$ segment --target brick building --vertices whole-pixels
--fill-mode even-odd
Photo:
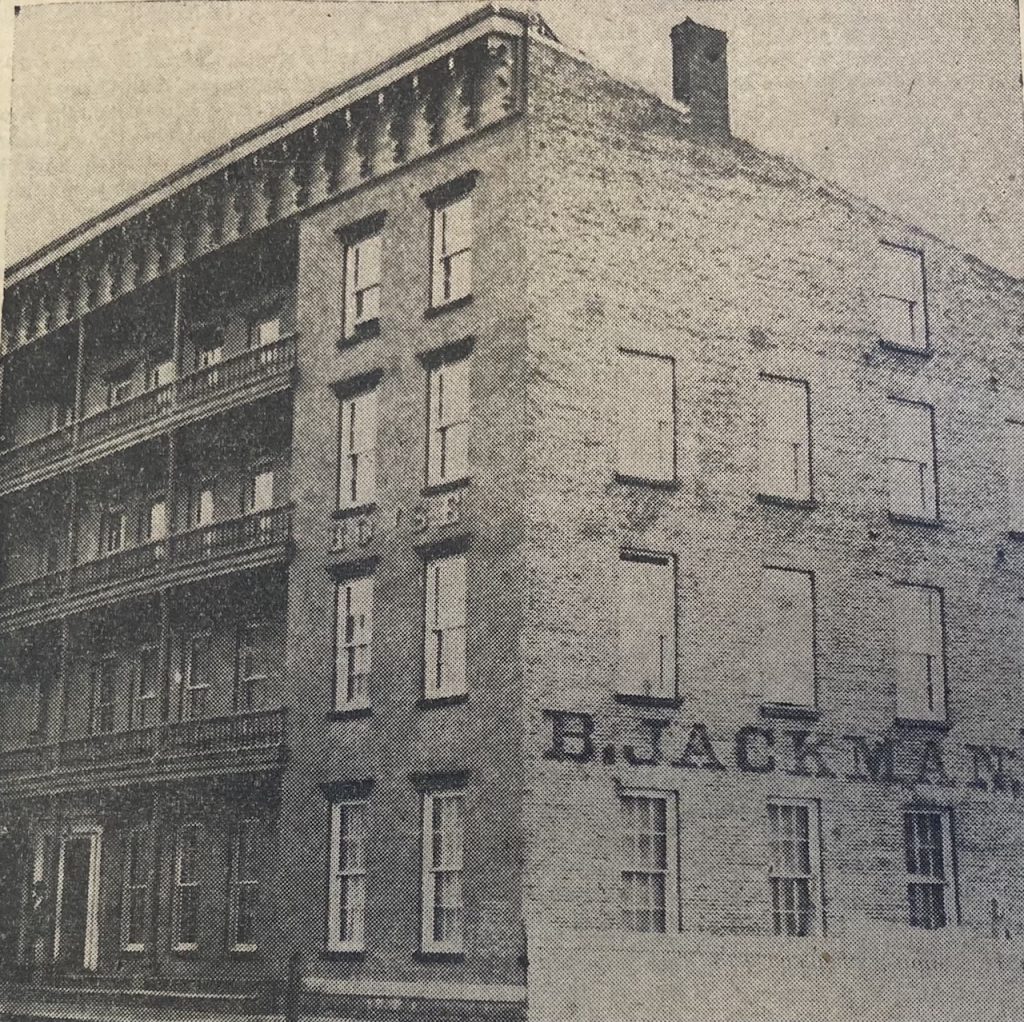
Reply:
[[[729,134],[725,36],[687,21],[673,31],[673,100],[657,98],[597,71],[534,18],[491,6],[170,176],[9,269],[3,314],[0,593],[0,864],[4,1018],[134,1017],[445,1019],[1019,1019],[1024,1013],[1024,815],[1021,811],[1024,627],[1024,284]]]

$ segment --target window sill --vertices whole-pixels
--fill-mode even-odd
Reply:
[[[924,718],[915,718],[895,717],[894,724],[898,727],[902,728],[928,730],[946,733],[951,729],[951,724],[948,720],[940,720]]]
[[[468,691],[456,694],[432,697],[426,696],[421,696],[418,701],[418,706],[422,709],[428,709],[446,706],[456,705],[468,702],[469,696]]]
[[[812,721],[821,720],[822,712],[820,708],[781,703],[767,702],[760,705],[760,713],[762,717],[784,719]]]
[[[461,962],[465,960],[465,952],[460,950],[445,950],[439,949],[435,950],[423,949],[422,948],[415,951],[413,956],[416,960],[434,962]]]
[[[342,520],[353,517],[356,517],[370,513],[377,509],[377,505],[376,501],[369,501],[365,503],[349,506],[342,508],[336,508],[332,513],[333,520]]]
[[[365,947],[359,947],[345,948],[338,947],[334,948],[325,948],[321,949],[318,956],[321,961],[361,961],[365,959],[367,953]]]
[[[891,342],[880,338],[879,345],[880,350],[887,352],[894,355],[909,355],[923,360],[930,359],[935,354],[935,349],[927,344],[922,348],[917,348],[909,347]]]
[[[263,957],[259,947],[255,945],[241,945],[228,948],[228,954],[230,958],[247,959],[257,959]]]
[[[172,949],[172,954],[177,957],[192,957],[198,955],[199,951],[198,945],[175,945]]]
[[[681,699],[677,696],[659,696],[618,692],[614,692],[615,701],[624,705],[647,707],[654,707],[677,708],[681,705]]]
[[[344,349],[351,348],[362,341],[371,339],[380,335],[381,331],[379,317],[357,323],[351,332],[342,336],[338,342],[338,349]]]
[[[333,722],[369,717],[373,711],[370,703],[355,705],[341,709],[336,709],[329,711],[326,716],[328,721]]]
[[[434,318],[444,313],[468,306],[472,303],[474,295],[470,294],[449,301],[442,304],[432,305],[426,309],[424,314],[425,318],[430,319]]]
[[[147,949],[146,949],[145,945],[129,945],[121,948],[121,954],[127,956],[141,956],[145,954]]]
[[[890,511],[889,516],[890,522],[895,525],[906,525],[937,529],[942,529],[946,528],[946,524],[941,518],[928,518],[895,513]]]
[[[818,509],[820,505],[814,498],[805,499],[758,493],[754,498],[756,503],[766,506],[770,506],[800,510],[812,511]]]
[[[470,480],[469,476],[463,476],[459,478],[437,483],[433,483],[425,486],[421,491],[421,495],[425,497],[440,495],[464,488],[468,487]]]
[[[652,479],[616,472],[614,479],[617,484],[628,486],[634,486],[671,491],[679,488],[679,481],[674,478],[670,480],[662,480]]]

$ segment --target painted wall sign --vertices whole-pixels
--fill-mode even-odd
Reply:
[[[435,527],[457,525],[463,518],[463,495],[461,490],[449,493],[434,495],[413,506],[399,507],[390,512],[377,508],[343,518],[332,523],[331,544],[332,549],[339,552],[367,548],[374,541],[403,531],[418,539]]]
[[[978,791],[1003,793],[1016,798],[1024,793],[1024,749],[984,744],[953,744],[931,734],[884,737],[826,732],[761,723],[742,726],[724,738],[711,736],[706,725],[699,722],[680,724],[661,718],[636,718],[634,737],[622,744],[602,740],[595,716],[582,712],[544,709],[544,715],[550,727],[549,742],[543,754],[545,759],[578,764],[597,762],[637,767],[665,765],[685,770],[763,774],[783,773],[795,776],[910,786],[923,785],[952,788],[961,784]]]

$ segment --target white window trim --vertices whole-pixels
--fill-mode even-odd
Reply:
[[[817,799],[801,799],[770,796],[767,800],[764,818],[766,841],[771,842],[769,811],[772,805],[806,809],[808,814],[809,855],[810,861],[810,895],[813,905],[811,932],[805,935],[780,934],[776,931],[772,902],[771,879],[805,879],[801,874],[776,872],[770,857],[768,862],[769,896],[768,904],[770,931],[778,937],[789,940],[802,940],[822,936],[826,931],[822,853],[821,802]]]
[[[428,373],[426,483],[427,487],[444,486],[468,479],[470,475],[469,451],[470,437],[472,389],[472,364],[469,353],[460,357],[451,358],[430,367]],[[465,400],[464,417],[440,423],[436,405],[444,399],[444,381],[450,378],[451,372],[456,366],[465,366]],[[458,459],[464,462],[459,472],[457,465],[453,471],[450,467],[452,444],[451,436],[460,426],[465,432],[465,451],[458,450]],[[440,461],[443,457],[445,472],[441,472]]]
[[[127,833],[123,871],[122,899],[121,938],[122,950],[129,952],[145,951],[147,941],[137,942],[130,942],[128,938],[131,926],[131,899],[133,891],[141,889],[142,895],[146,902],[145,925],[149,923],[149,869],[146,860],[141,863],[142,882],[130,882],[132,875],[130,869],[131,843],[135,835],[141,835],[141,848],[144,859],[148,859],[151,835],[150,828],[144,824],[131,828]]]
[[[911,884],[923,884],[943,888],[944,926],[935,928],[911,927],[915,932],[937,932],[954,928],[959,924],[957,863],[953,839],[953,810],[948,807],[935,805],[905,806],[900,817],[905,829],[906,817],[913,815],[937,815],[940,820],[942,851],[945,875],[940,881],[931,875],[906,873],[906,848],[902,848],[904,863],[904,884],[908,924],[910,916],[909,889]],[[903,841],[907,841],[904,828]]]
[[[23,896],[21,924],[19,928],[19,960],[26,960],[30,955],[33,962],[41,962],[45,954],[47,934],[40,935],[29,932],[29,925],[35,910],[34,906],[35,888],[41,882],[45,882],[47,865],[46,859],[47,843],[51,843],[51,853],[57,836],[56,830],[51,824],[34,831],[31,855],[31,869],[28,875],[28,887]]]
[[[370,574],[339,580],[335,585],[335,628],[334,687],[334,711],[342,712],[370,707],[370,686],[372,675],[373,649],[373,607],[375,592],[375,575]],[[342,598],[347,598],[350,587],[366,582],[369,586],[369,635],[365,692],[350,699],[347,694],[349,680],[346,657],[346,669],[343,673],[341,661],[343,654],[364,644],[344,641],[346,630],[343,626],[343,616]]]
[[[83,968],[90,971],[95,970],[98,964],[99,932],[99,885],[102,827],[94,824],[74,824],[60,838],[54,918],[53,958],[56,962],[60,957],[61,920],[63,903],[65,854],[68,840],[88,837],[90,841],[90,864],[86,900],[86,925],[83,961]]]
[[[198,823],[183,823],[176,828],[175,837],[174,868],[172,898],[172,927],[173,947],[175,951],[193,951],[198,949],[199,944],[198,939],[193,942],[179,940],[181,927],[180,892],[184,889],[197,890],[201,900],[202,883],[201,869],[202,849],[202,831]],[[185,829],[192,829],[196,832],[197,852],[196,878],[183,884],[180,877],[183,851],[181,836]],[[200,900],[197,912],[197,930],[201,927],[202,917],[202,908]],[[197,932],[197,938],[201,935]]]
[[[252,682],[262,682],[265,689],[269,689],[269,683],[274,679],[274,673],[271,669],[269,653],[269,634],[275,628],[275,621],[263,618],[246,620],[239,626],[237,652],[237,690],[235,696],[236,712],[245,712],[241,700],[243,693],[248,692],[251,696],[253,689]],[[246,655],[249,650],[254,651],[263,671],[251,674],[246,672]],[[266,645],[261,645],[260,640],[261,635],[268,638]],[[253,705],[253,709],[261,708]]]
[[[209,679],[198,685],[193,684],[195,673],[195,650],[197,641],[204,640],[207,644],[206,649],[212,653],[213,645],[213,633],[209,629],[190,633],[187,639],[186,647],[185,668],[182,687],[181,720],[190,720],[205,719],[209,709],[208,703],[212,685]],[[205,692],[204,703],[204,712],[202,716],[194,716],[191,711],[192,697],[194,692]]]
[[[327,950],[345,952],[365,950],[366,922],[367,868],[366,851],[368,812],[368,800],[364,798],[348,798],[330,802],[329,810],[329,881],[326,946]],[[361,866],[342,870],[340,864],[341,851],[339,837],[341,812],[343,808],[361,808],[363,815],[363,861]],[[363,892],[362,915],[359,931],[362,936],[346,941],[339,939],[341,918],[340,911],[340,896],[344,878],[362,878]]]
[[[678,932],[680,924],[680,884],[679,871],[680,867],[678,834],[679,822],[679,800],[677,792],[655,789],[620,787],[617,792],[620,829],[624,826],[623,811],[623,800],[629,798],[660,800],[665,804],[666,836],[665,909],[665,934]],[[619,863],[618,892],[619,904],[617,908],[620,927],[624,928],[622,899],[624,879],[627,873],[652,873],[622,859]],[[647,931],[631,930],[627,932],[656,938],[663,931]]]
[[[455,954],[463,952],[465,943],[465,906],[464,902],[466,793],[464,787],[423,792],[422,801],[421,935],[422,949],[428,953]],[[436,801],[458,800],[460,805],[461,844],[459,850],[459,865],[457,869],[434,867],[432,862],[433,840],[433,808]],[[436,877],[439,873],[458,874],[462,918],[459,935],[449,940],[436,940],[433,935],[434,929],[434,908],[437,881]]]
[[[370,506],[376,501],[377,460],[379,421],[379,397],[376,386],[342,397],[339,402],[338,421],[338,457],[336,494],[338,510],[347,510]],[[351,444],[353,432],[359,429],[359,415],[372,417],[373,446],[364,451],[358,451]],[[349,467],[354,453],[356,459],[356,496],[351,498],[347,484],[351,481],[351,474],[345,470]]]
[[[918,248],[882,239],[879,243],[879,250],[896,253],[902,253],[904,257],[911,256],[915,258],[915,270],[919,275],[919,299],[909,299],[886,290],[889,280],[884,278],[881,265],[879,271],[881,282],[877,297],[884,301],[894,302],[908,306],[912,328],[917,326],[918,318],[914,312],[914,306],[920,305],[920,324],[922,343],[907,345],[887,337],[881,329],[879,335],[884,345],[900,350],[920,354],[928,354],[932,349],[928,311],[928,298],[927,271],[924,251]]]
[[[237,927],[239,916],[239,893],[244,888],[252,888],[255,892],[258,901],[260,885],[259,864],[257,856],[256,879],[242,881],[240,877],[239,862],[240,828],[245,828],[248,832],[250,842],[248,853],[250,857],[254,854],[254,845],[261,840],[259,833],[259,820],[254,817],[247,817],[236,822],[231,839],[230,888],[229,919],[230,949],[237,952],[253,952],[258,950],[258,942],[238,942],[234,939],[237,935]]]
[[[431,216],[431,308],[441,308],[467,298],[473,294],[473,262],[475,235],[475,203],[471,188],[463,193],[455,195],[432,207]],[[467,202],[469,209],[469,244],[464,247],[450,251],[445,250],[445,229],[447,211],[461,202]],[[444,295],[446,273],[455,259],[468,253],[469,262],[469,286],[465,293]]]
[[[424,570],[424,627],[423,631],[424,671],[423,697],[428,700],[461,697],[469,692],[468,601],[469,559],[466,552],[435,556],[426,562]],[[440,629],[435,627],[440,601],[440,585],[432,595],[432,574],[440,563],[461,560],[463,564],[462,572],[465,585],[461,596],[462,624]],[[440,650],[443,654],[446,633],[462,631],[462,672],[454,686],[440,689],[433,684],[436,679],[436,668],[438,649],[436,639],[439,632],[441,636]]]

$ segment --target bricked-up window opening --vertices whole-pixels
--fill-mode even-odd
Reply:
[[[372,504],[376,497],[376,455],[378,424],[378,407],[377,390],[373,389],[341,400],[339,407],[339,442],[338,509],[347,509]]]
[[[231,854],[231,893],[229,927],[231,945],[234,950],[256,950],[258,945],[256,930],[256,910],[259,887],[259,833],[257,820],[249,818],[238,821],[232,841]]]
[[[442,206],[435,207],[432,212],[433,257],[432,264],[432,305],[436,307],[470,296],[472,289],[472,195],[466,194]]]
[[[935,447],[934,434],[934,411],[930,405],[891,398],[888,403],[888,479],[891,514],[923,519],[935,519],[938,515]]]
[[[422,940],[424,951],[459,952],[463,949],[463,902],[462,893],[464,834],[464,793],[459,790],[424,794],[423,815],[424,838]]]
[[[897,714],[899,718],[943,721],[946,717],[946,677],[944,647],[944,612],[942,591],[934,587],[898,584],[893,586],[893,612],[892,617],[896,647]]]
[[[788,801],[775,801],[768,804],[769,879],[774,933],[782,935],[809,936],[820,924],[820,884],[819,817],[817,804]]]
[[[148,918],[149,863],[150,833],[147,827],[138,827],[129,831],[125,844],[124,855],[124,878],[122,912],[122,948],[127,951],[140,951],[145,949]]]
[[[236,711],[244,712],[266,708],[271,704],[271,686],[272,674],[270,661],[275,638],[272,623],[264,621],[251,621],[244,624],[239,628],[238,647],[238,683],[236,699]]]
[[[670,556],[628,550],[620,555],[617,582],[619,609],[619,652],[617,668],[617,690],[622,694],[673,699],[677,693],[676,604],[676,577],[675,560]]]
[[[157,698],[160,669],[160,651],[157,645],[145,645],[139,648],[133,664],[133,698],[131,714],[131,727],[142,728],[157,722]]]
[[[764,699],[768,702],[803,707],[814,707],[816,702],[815,641],[815,596],[813,575],[809,572],[765,566],[762,584],[762,654]]]
[[[625,791],[620,794],[621,812],[621,876],[620,905],[623,925],[627,930],[662,934],[675,925],[675,804],[667,793],[639,791]]]
[[[467,688],[466,651],[466,559],[464,555],[456,555],[431,561],[426,566],[425,635],[425,697],[430,698],[441,698],[464,694]]]
[[[345,249],[345,337],[353,337],[360,326],[378,320],[380,311],[382,234],[376,233],[347,245]]]
[[[161,496],[151,500],[145,510],[144,515],[142,535],[144,542],[156,542],[167,538],[167,507],[165,498]]]
[[[177,834],[175,857],[173,916],[173,942],[176,950],[195,950],[199,944],[200,876],[200,827],[196,824],[187,824],[179,827]]]
[[[182,698],[182,719],[199,719],[208,716],[209,696],[213,672],[213,660],[212,637],[209,632],[202,632],[191,636],[187,645]]]
[[[882,242],[879,249],[879,265],[881,280],[879,299],[879,313],[882,341],[895,347],[922,352],[928,350],[928,337],[925,301],[925,274],[923,252]]]
[[[1009,497],[1009,514],[1008,526],[1011,531],[1024,533],[1024,422],[1010,421],[1006,422],[1006,460]]]
[[[366,823],[367,803],[361,799],[334,803],[331,807],[330,872],[327,950],[362,950],[365,944],[366,886]]]
[[[911,927],[932,930],[944,928],[955,916],[955,879],[953,871],[951,816],[947,810],[915,810],[904,813],[904,836],[909,916]]]
[[[371,663],[372,629],[373,576],[364,576],[337,585],[336,610],[336,650],[335,709],[343,710],[369,705],[369,679]]]
[[[106,655],[99,658],[93,666],[92,675],[93,709],[91,731],[95,734],[104,734],[112,732],[115,727],[117,658],[112,655]]]
[[[427,485],[437,485],[465,478],[468,474],[469,390],[469,358],[465,358],[432,368],[429,373]]]
[[[101,529],[100,556],[104,556],[115,553],[123,549],[125,545],[125,514],[122,508],[109,508],[104,513],[102,517]]]
[[[617,470],[619,475],[631,479],[665,483],[675,481],[675,439],[676,433],[674,360],[668,357],[624,350],[619,350],[615,366],[617,397]]]
[[[762,375],[759,382],[761,417],[759,440],[760,474],[760,492],[764,495],[803,501],[811,500],[810,424],[809,413],[809,387],[805,381],[766,375]]]

